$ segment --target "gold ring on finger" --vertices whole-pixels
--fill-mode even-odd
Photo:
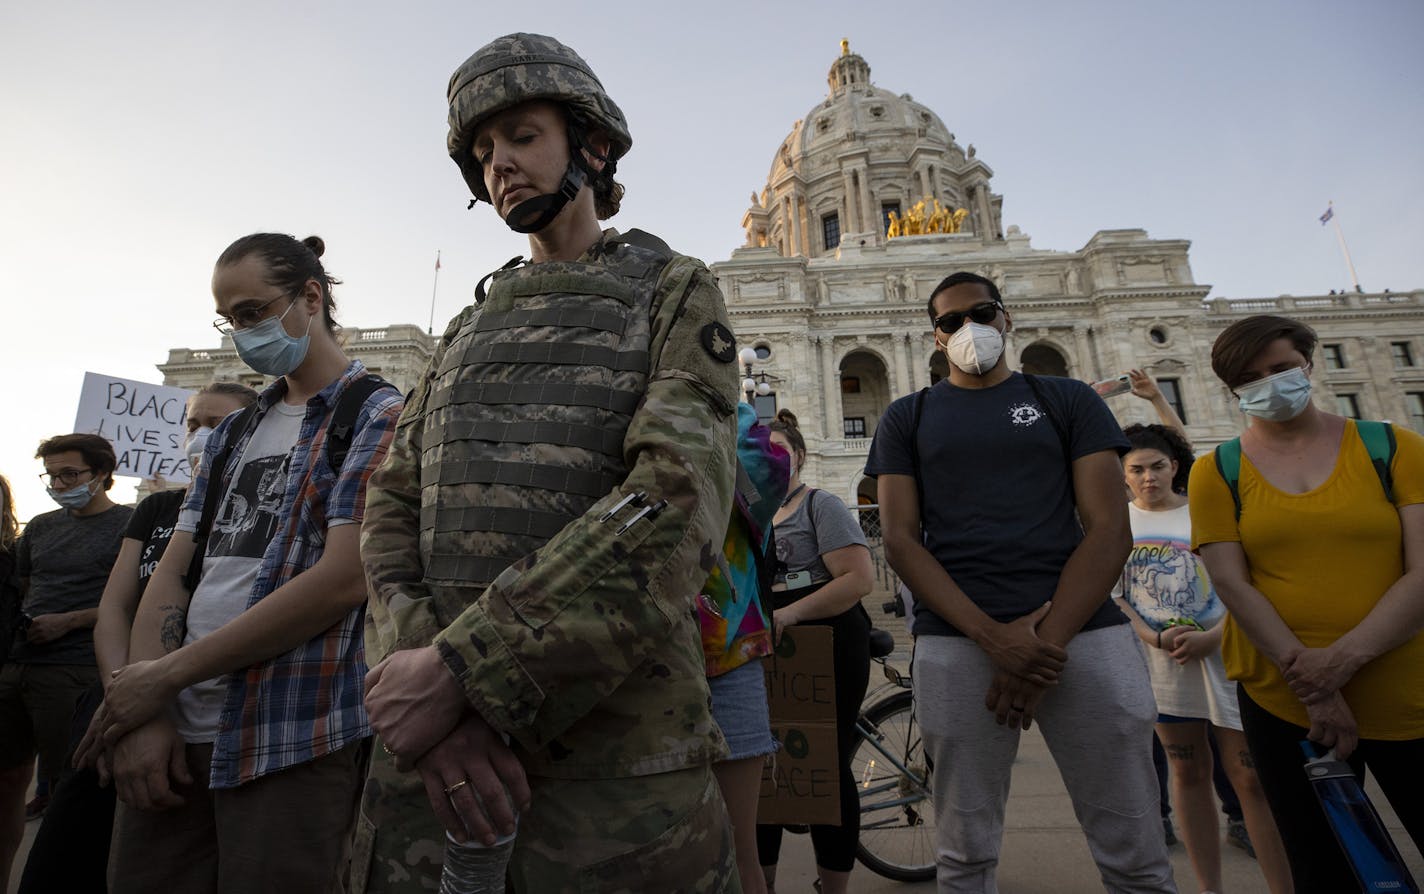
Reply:
[[[445,788],[444,791],[448,798],[450,796],[455,792],[468,784],[468,780],[463,779]]]

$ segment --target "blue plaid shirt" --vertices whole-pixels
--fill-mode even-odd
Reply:
[[[210,788],[231,788],[279,770],[320,758],[372,733],[363,703],[363,679],[367,670],[363,644],[364,605],[318,636],[287,653],[230,674],[213,753]],[[368,397],[357,419],[349,451],[338,474],[331,469],[325,452],[326,428],[340,394],[355,380],[368,374],[360,361],[352,361],[343,374],[309,401],[291,457],[277,534],[266,548],[246,609],[312,566],[322,557],[328,525],[337,520],[360,524],[364,514],[367,480],[386,455],[404,399],[394,388],[378,390]],[[230,428],[236,413],[214,430],[185,502],[184,511],[200,513],[209,482],[206,472],[231,435],[238,438],[220,487],[226,488],[256,424],[234,435]],[[286,380],[280,379],[260,395],[257,421],[286,393]]]

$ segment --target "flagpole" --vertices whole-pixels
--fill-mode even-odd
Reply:
[[[1363,292],[1358,280],[1357,274],[1338,220],[1333,212],[1333,201],[1328,204],[1328,211],[1332,222],[1351,277],[1353,287],[1358,294]]]
[[[433,283],[430,283],[430,326],[425,330],[430,336],[436,334],[436,289],[440,289],[440,249],[436,249],[436,276]]]

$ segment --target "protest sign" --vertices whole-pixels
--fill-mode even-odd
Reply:
[[[141,478],[164,477],[170,484],[188,484],[191,479],[188,461],[183,450],[187,402],[194,392],[174,387],[144,383],[87,371],[84,377],[74,431],[101,435],[112,443],[117,457],[116,475]]]
[[[763,768],[758,823],[800,823],[840,825],[840,800],[837,752],[835,688],[832,629],[824,626],[799,626],[786,629],[773,655],[762,661],[768,692],[772,732],[781,748]]]

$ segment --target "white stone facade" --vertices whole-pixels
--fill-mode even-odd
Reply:
[[[1002,199],[988,186],[993,173],[971,148],[964,152],[934,112],[872,84],[865,60],[845,50],[831,67],[829,95],[798,122],[776,152],[769,178],[743,219],[748,243],[714,265],[740,342],[760,349],[752,377],[765,376],[776,392],[758,407],[766,417],[773,405],[795,411],[808,444],[807,479],[853,503],[874,501],[874,484],[861,474],[876,424],[890,400],[931,384],[947,370],[934,345],[926,304],[935,285],[952,272],[966,270],[992,278],[1001,289],[1014,325],[1005,347],[1015,368],[1094,381],[1142,367],[1167,384],[1199,452],[1241,432],[1242,416],[1209,368],[1210,345],[1226,324],[1256,313],[1277,313],[1303,320],[1318,330],[1322,343],[1314,373],[1322,407],[1424,428],[1424,291],[1206,301],[1210,287],[1193,281],[1186,241],[1151,239],[1144,230],[1100,230],[1077,252],[1035,249],[1016,225],[1002,231]],[[962,231],[886,238],[885,209],[903,211],[922,198],[970,211]],[[1108,400],[1122,424],[1157,421],[1149,404],[1125,394]],[[1337,348],[1341,364],[1326,359]]]
[[[947,369],[933,342],[926,303],[935,284],[958,269],[979,272],[999,284],[1014,324],[1006,346],[1014,367],[1094,381],[1138,366],[1168,384],[1199,453],[1240,432],[1242,417],[1209,368],[1210,344],[1227,324],[1255,313],[1277,313],[1310,323],[1322,337],[1313,372],[1320,406],[1424,430],[1424,290],[1239,300],[1213,299],[1191,274],[1187,241],[1152,239],[1144,230],[1100,230],[1079,251],[1038,250],[1017,226],[1002,227],[1002,198],[989,188],[993,173],[970,146],[964,150],[935,114],[909,98],[873,86],[865,59],[845,50],[830,68],[830,92],[777,148],[768,180],[743,218],[748,243],[711,267],[720,280],[740,345],[757,347],[763,356],[751,369],[775,391],[760,403],[796,411],[808,443],[807,480],[853,503],[874,501],[874,484],[861,474],[875,426],[890,400],[931,384]],[[435,338],[416,325],[392,325],[380,329],[345,329],[346,349],[405,392],[414,385],[432,354]],[[219,379],[261,386],[265,379],[244,367],[226,336],[217,350],[174,349],[159,367],[165,383],[194,388]],[[902,214],[925,197],[969,212],[960,232],[885,238],[885,210]],[[1122,423],[1157,421],[1147,403],[1125,394],[1108,400]]]

